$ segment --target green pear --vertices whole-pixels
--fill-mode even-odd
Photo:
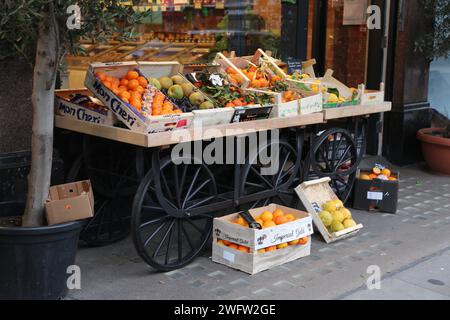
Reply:
[[[204,101],[204,102],[200,104],[199,109],[212,109],[214,108],[214,104],[212,102],[208,101]]]
[[[205,100],[202,94],[198,92],[194,92],[189,96],[189,100],[191,104],[198,106],[200,106]]]
[[[171,81],[172,80],[174,84],[181,84],[185,82],[185,79],[180,75],[175,75],[171,77]]]
[[[167,89],[167,90],[173,85],[173,81],[168,77],[161,77],[159,80],[160,83],[163,89]]]
[[[185,96],[188,97],[194,92],[194,86],[190,83],[184,83],[182,84],[181,85],[181,86],[183,90]]]
[[[149,83],[156,87],[159,90],[161,90],[162,86],[161,88],[161,84],[158,79],[154,78],[150,78],[149,81]]]
[[[182,99],[184,96],[183,90],[181,86],[179,85],[173,85],[168,89],[168,93],[169,97],[177,99]]]

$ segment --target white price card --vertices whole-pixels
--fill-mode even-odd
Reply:
[[[378,192],[368,191],[367,195],[367,199],[372,200],[383,200],[383,192]]]

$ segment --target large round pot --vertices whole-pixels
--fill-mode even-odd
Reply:
[[[425,128],[419,130],[417,134],[417,138],[421,141],[422,150],[425,160],[432,171],[443,174],[450,175],[450,139],[442,137],[442,133],[446,130],[442,128]]]
[[[68,290],[67,285],[67,268],[75,262],[79,234],[83,226],[83,222],[71,222],[58,225],[28,228],[20,227],[0,227],[0,300],[5,299],[60,299],[66,296]],[[0,217],[21,215],[24,208],[23,203],[9,202],[0,204]]]

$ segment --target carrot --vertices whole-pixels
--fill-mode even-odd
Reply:
[[[235,107],[235,106],[233,102],[229,102],[224,106],[227,107]]]

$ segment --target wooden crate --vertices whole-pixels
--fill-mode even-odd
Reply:
[[[178,130],[190,127],[194,116],[193,113],[189,113],[173,114],[156,116],[144,115],[138,111],[128,103],[125,102],[112,91],[105,86],[95,75],[99,70],[109,76],[120,78],[127,74],[131,70],[140,72],[139,67],[139,63],[133,62],[119,62],[117,63],[97,63],[91,64],[89,70],[86,75],[85,85],[105,106],[109,107],[119,120],[123,123],[130,129],[134,131],[146,133],[151,133]]]
[[[310,254],[310,238],[307,244],[303,245],[295,245],[262,254],[257,254],[257,250],[299,239],[304,237],[308,237],[313,233],[311,216],[306,212],[275,204],[270,204],[267,206],[248,210],[253,217],[259,216],[263,212],[267,210],[272,212],[278,209],[295,216],[297,220],[270,228],[260,229],[262,230],[247,228],[233,223],[240,214],[237,213],[214,219],[213,234],[214,243],[213,246],[213,261],[224,264],[233,268],[252,274],[271,268]],[[233,243],[250,248],[250,253],[242,252],[216,243],[219,239],[229,241]]]
[[[214,60],[214,64],[216,64],[220,65],[220,71],[225,74],[227,74],[225,69],[229,68],[233,69],[243,80],[241,84],[240,85],[241,88],[247,88],[250,82],[250,79],[239,69],[245,68],[248,66],[249,62],[248,60],[241,58],[238,57],[234,58],[227,58],[226,56],[219,52],[216,56]]]
[[[55,113],[63,116],[68,117],[82,121],[98,124],[113,126],[117,122],[117,118],[112,113],[110,109],[106,107],[97,99],[91,97],[90,91],[84,88],[79,89],[71,89],[55,90]],[[70,101],[71,95],[74,95],[77,94],[90,97],[90,100],[100,106],[97,108],[90,108],[80,104]]]
[[[298,259],[310,255],[311,247],[311,237],[308,235],[308,243],[304,245],[296,245],[261,254],[255,253],[246,253],[218,244],[215,240],[212,247],[212,259],[214,262],[222,264],[235,269],[240,270],[249,274],[254,274]]]
[[[270,228],[261,229],[261,230],[242,227],[232,222],[238,218],[239,214],[236,213],[214,219],[214,238],[225,240],[244,246],[248,247],[252,250],[257,250],[271,246],[295,240],[306,236],[312,234],[312,223],[311,216],[306,212],[291,208],[275,204],[270,204],[267,206],[248,210],[253,217],[258,216],[267,210],[272,212],[277,209],[281,209],[285,213],[294,215],[297,220]]]
[[[356,234],[363,226],[362,224],[357,224],[356,226],[336,232],[330,233],[323,224],[318,214],[322,211],[322,205],[329,200],[337,200],[338,198],[328,183],[332,180],[328,177],[319,179],[305,182],[298,186],[295,190],[306,209],[311,215],[315,225],[327,243],[334,242],[338,240],[343,239]]]

